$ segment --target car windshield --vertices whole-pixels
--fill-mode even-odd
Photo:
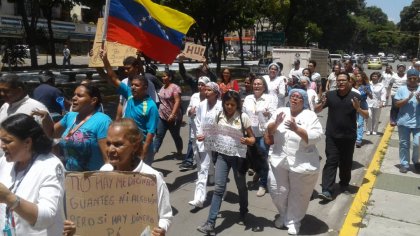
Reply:
[[[371,57],[370,62],[378,62],[381,60],[378,58],[372,58]]]

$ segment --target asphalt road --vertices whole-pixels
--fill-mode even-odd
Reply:
[[[187,236],[192,235],[202,235],[195,228],[207,220],[212,193],[214,187],[209,187],[209,193],[203,209],[194,212],[187,202],[192,200],[195,186],[196,172],[192,171],[180,172],[178,166],[182,160],[174,160],[175,145],[168,131],[160,152],[156,155],[153,167],[162,172],[171,194],[171,201],[173,208],[174,218],[172,226],[167,235]],[[333,202],[326,203],[315,197],[310,203],[307,214],[303,220],[300,235],[337,235],[346,216],[354,196],[363,180],[364,173],[375,151],[381,136],[364,136],[363,147],[355,150],[351,184],[352,194],[338,194]],[[256,196],[256,188],[249,188],[249,213],[247,226],[241,226],[236,223],[239,216],[239,208],[237,190],[231,173],[229,183],[227,187],[228,194],[221,207],[220,213],[216,223],[216,232],[220,235],[239,235],[243,236],[254,235],[287,235],[287,230],[280,230],[273,227],[273,221],[277,213],[269,194],[260,198]],[[380,130],[384,129],[389,120],[389,107],[385,107],[382,113]],[[322,168],[325,161],[325,142],[323,138],[317,145],[320,155]],[[187,149],[188,125],[181,129],[184,145],[184,154]],[[73,64],[87,64],[87,57],[72,57]],[[324,128],[328,112],[325,110],[318,115]],[[314,197],[321,190],[320,185],[321,174],[319,175],[317,184],[314,190]],[[183,97],[184,104],[189,102],[189,96]],[[187,66],[193,68],[198,64],[187,64]],[[366,70],[368,76],[373,70]],[[246,181],[251,181],[252,177],[248,176]],[[395,71],[397,63],[392,63]],[[42,62],[42,56],[40,56],[40,65]],[[178,69],[175,63],[173,68]],[[56,61],[61,61],[59,56]]]

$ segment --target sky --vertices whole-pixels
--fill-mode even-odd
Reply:
[[[392,21],[397,24],[400,20],[400,13],[405,6],[407,6],[411,5],[412,1],[413,0],[366,0],[365,2],[367,3],[366,6],[376,6],[382,9],[383,12],[388,15],[388,20]]]

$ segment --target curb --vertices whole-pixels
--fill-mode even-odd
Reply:
[[[363,182],[358,191],[349,210],[346,218],[340,231],[339,236],[354,236],[358,235],[359,229],[363,226],[362,222],[365,214],[369,199],[373,190],[373,186],[376,180],[377,174],[380,169],[382,163],[382,159],[385,155],[388,147],[388,143],[394,129],[389,123],[386,128],[383,136],[376,150],[372,160],[366,172],[364,177]]]

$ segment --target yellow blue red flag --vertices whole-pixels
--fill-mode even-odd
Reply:
[[[149,0],[110,0],[107,33],[107,40],[117,42],[137,48],[147,56],[153,59],[166,64],[171,64],[181,50],[183,39],[191,26],[196,20],[187,15],[178,11],[165,6],[159,5]]]

